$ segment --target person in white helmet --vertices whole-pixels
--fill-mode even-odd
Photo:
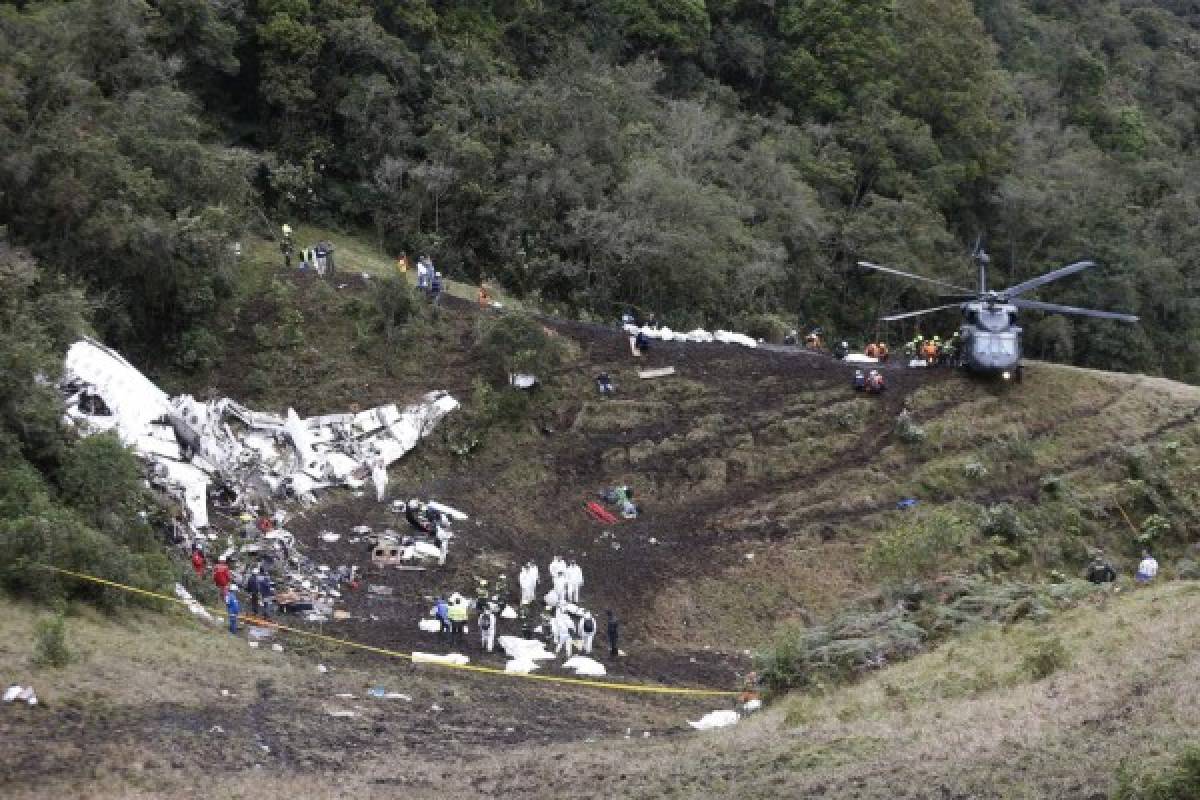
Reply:
[[[488,653],[493,652],[496,632],[496,618],[494,613],[489,608],[486,607],[479,613],[477,621],[481,636],[481,645]]]
[[[583,617],[580,621],[579,626],[579,630],[582,641],[582,651],[586,654],[590,655],[592,651],[593,640],[596,632],[596,624],[595,620],[590,612],[585,611]]]
[[[381,503],[385,501],[388,478],[387,470],[382,457],[378,457],[372,461],[371,468],[371,475],[375,490],[377,502]]]
[[[570,659],[572,655],[573,641],[573,636],[575,632],[575,625],[571,618],[560,608],[556,613],[551,627],[555,642],[555,655],[565,649],[566,658]]]
[[[584,582],[582,570],[581,566],[573,559],[568,565],[566,572],[567,582],[566,581],[567,597],[567,602],[574,603],[578,603],[580,590]]]
[[[1135,577],[1137,584],[1142,585],[1150,583],[1156,577],[1159,567],[1157,560],[1153,557],[1149,550],[1143,550],[1142,554],[1143,558],[1139,563]]]
[[[520,571],[518,580],[521,591],[521,596],[520,605],[525,605],[533,603],[536,595],[537,575],[537,570],[536,566],[529,562]]]
[[[567,601],[568,591],[568,581],[566,569],[552,574],[553,586],[553,605],[559,606]]]

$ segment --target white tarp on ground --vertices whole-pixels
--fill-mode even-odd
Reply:
[[[852,353],[848,353],[843,360],[847,363],[874,364],[879,363],[879,359],[875,357],[869,357],[864,354]]]
[[[555,654],[546,650],[545,645],[542,641],[526,639],[514,636],[500,636],[496,641],[510,659],[521,661],[555,660]]]
[[[420,652],[414,652],[411,654],[413,663],[429,663],[445,665],[452,665],[461,666],[469,663],[469,658],[464,655],[456,653],[452,653],[444,655],[433,654]]]
[[[687,333],[677,333],[666,327],[653,328],[649,327],[639,327],[632,324],[624,324],[623,329],[629,334],[635,336],[639,333],[643,333],[647,338],[668,341],[683,341],[701,343],[709,343],[713,342],[732,343],[750,347],[757,347],[759,343],[755,339],[744,334],[720,330],[710,333],[702,329],[697,329]]]
[[[575,655],[562,664],[565,669],[570,669],[575,671],[577,675],[582,676],[596,677],[606,675],[606,669],[603,664],[589,657],[580,655]]]
[[[709,713],[697,721],[689,721],[688,724],[695,729],[700,730],[707,730],[724,727],[735,724],[739,721],[740,716],[737,711],[727,710],[717,710]]]
[[[218,482],[253,503],[282,495],[311,502],[313,490],[338,485],[358,487],[381,465],[386,467],[407,453],[449,413],[458,407],[458,402],[446,392],[430,392],[421,402],[401,410],[392,404],[357,413],[335,414],[303,419],[289,408],[284,416],[252,411],[227,398],[202,403],[187,395],[170,398],[115,351],[87,337],[73,344],[67,353],[63,383],[68,418],[86,434],[115,430],[122,441],[155,467],[156,480],[179,498],[189,513],[189,524],[194,531],[208,526],[207,496],[210,485]]]

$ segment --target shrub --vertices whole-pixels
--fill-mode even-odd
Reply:
[[[387,342],[391,343],[395,341],[403,327],[419,314],[421,305],[415,290],[404,280],[396,276],[389,275],[376,283],[375,300],[375,311],[379,328]]]
[[[66,666],[71,661],[71,655],[66,642],[66,628],[65,615],[61,612],[44,617],[36,621],[34,633],[34,663],[39,666],[60,667]]]
[[[1136,773],[1123,765],[1118,772],[1118,786],[1114,796],[1115,800],[1200,800],[1200,746],[1190,743],[1166,769],[1148,770]]]
[[[495,384],[508,385],[510,374],[519,373],[535,374],[542,382],[560,364],[563,356],[563,346],[558,340],[550,336],[539,322],[523,314],[511,313],[497,317],[483,320],[476,336],[476,353],[484,362],[484,369]]]
[[[1146,546],[1152,544],[1171,530],[1171,522],[1165,517],[1159,514],[1152,514],[1143,521],[1141,528],[1141,533],[1137,536],[1137,540],[1140,545]]]
[[[867,565],[887,583],[901,584],[933,575],[942,570],[967,539],[969,529],[966,523],[950,510],[938,509],[931,512],[920,512],[915,516],[909,517],[896,527],[880,536],[867,550]]]
[[[1008,544],[1017,544],[1028,538],[1028,531],[1019,513],[1015,507],[1007,503],[1001,503],[990,507],[984,514],[980,525],[982,533],[987,537],[996,537]]]
[[[1035,681],[1044,679],[1069,665],[1070,657],[1068,652],[1058,637],[1046,637],[1035,640],[1026,654],[1022,657],[1022,667]]]
[[[761,339],[769,343],[782,343],[787,334],[797,327],[778,315],[766,313],[745,315],[737,320],[736,327],[746,334],[756,339]]]
[[[894,429],[901,441],[907,444],[917,444],[923,441],[926,435],[924,429],[913,420],[910,414],[902,413],[896,419]]]
[[[130,514],[140,505],[144,495],[142,485],[142,468],[134,455],[124,447],[115,434],[107,433],[82,439],[70,447],[56,477],[62,492],[63,499],[78,510],[88,519],[97,520],[103,512],[123,512]]]
[[[988,476],[988,471],[985,465],[978,461],[972,461],[964,465],[963,470],[964,476],[972,480],[979,480]]]

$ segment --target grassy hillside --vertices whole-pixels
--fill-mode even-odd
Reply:
[[[427,672],[385,663],[353,663],[336,653],[299,651],[288,641],[285,653],[248,650],[243,642],[177,617],[142,616],[115,622],[84,612],[68,619],[68,641],[78,660],[61,671],[29,664],[32,610],[6,603],[0,649],[12,680],[35,684],[42,706],[6,706],[0,718],[0,774],[9,798],[31,798],[83,794],[94,797],[190,796],[219,778],[222,795],[238,799],[265,796],[346,797],[383,789],[414,797],[559,796],[566,773],[577,797],[699,797],[727,791],[746,798],[789,797],[1111,797],[1121,772],[1160,774],[1194,739],[1200,708],[1190,688],[1200,676],[1192,654],[1200,637],[1200,587],[1185,581],[1114,595],[1096,595],[1047,621],[989,626],[924,656],[876,672],[855,686],[785,698],[775,707],[724,731],[681,735],[685,719],[696,719],[715,704],[629,701],[615,695]],[[370,699],[365,690],[378,684],[410,695],[413,701]],[[333,719],[332,710],[354,710],[357,718]],[[576,715],[570,728],[559,725],[565,708]]]
[[[757,665],[778,685],[802,687],[730,732],[692,736],[683,724],[726,702],[650,699],[440,673],[288,641],[280,655],[170,616],[141,612],[116,620],[76,608],[67,623],[76,661],[60,671],[30,664],[33,609],[6,601],[0,659],[42,693],[42,708],[5,707],[0,757],[14,795],[156,796],[193,791],[220,765],[231,797],[292,792],[335,797],[395,785],[411,796],[547,795],[568,768],[585,796],[776,795],[1070,797],[1110,793],[1122,760],[1171,758],[1197,719],[1191,696],[1197,593],[1189,581],[1133,592],[1128,578],[1143,545],[1159,552],[1165,578],[1193,576],[1199,389],[1158,379],[1033,364],[1019,386],[978,381],[947,371],[888,367],[889,391],[880,398],[855,395],[845,366],[818,354],[662,342],[636,362],[616,327],[542,318],[533,323],[563,356],[536,391],[524,395],[495,384],[497,364],[480,342],[502,316],[457,296],[435,311],[405,289],[376,278],[334,284],[278,270],[265,243],[250,248],[222,325],[219,353],[203,377],[163,376],[177,390],[226,392],[258,407],[293,406],[305,413],[413,399],[432,388],[448,388],[465,405],[391,472],[392,496],[435,495],[473,513],[444,569],[371,577],[395,588],[386,605],[352,592],[344,601],[353,619],[326,623],[323,631],[401,650],[437,648],[414,624],[434,592],[469,589],[474,578],[561,553],[584,564],[586,605],[617,610],[627,656],[609,667],[615,679],[734,687]],[[310,554],[326,563],[362,563],[366,555],[349,543],[321,543],[319,530],[395,524],[390,511],[365,497],[335,491],[291,526]],[[596,491],[620,481],[634,486],[645,513],[635,521],[600,527],[581,511]],[[1122,574],[1119,594],[1096,593],[1078,579],[1092,548],[1103,546]],[[615,398],[597,397],[592,377],[603,369],[619,384]],[[375,684],[412,695],[412,703],[364,697]],[[675,366],[669,378],[642,380],[638,368]],[[499,666],[503,659],[473,651],[474,661]]]

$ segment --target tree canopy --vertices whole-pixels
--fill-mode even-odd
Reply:
[[[230,297],[234,242],[248,231],[266,234],[282,219],[377,231],[392,251],[428,251],[451,277],[484,278],[568,312],[613,317],[623,305],[655,311],[673,326],[727,323],[759,313],[838,330],[848,337],[877,333],[877,316],[934,299],[921,288],[857,272],[855,260],[870,258],[961,281],[968,278],[970,244],[982,234],[998,282],[1015,282],[1071,260],[1093,258],[1101,268],[1045,290],[1044,299],[1142,314],[1141,326],[1029,315],[1030,342],[1039,353],[1084,364],[1200,379],[1196,278],[1200,239],[1196,225],[1200,18],[1185,4],[1148,0],[1083,4],[1061,0],[670,0],[504,0],[45,0],[0,5],[0,219],[11,241],[31,251],[51,279],[83,289],[99,334],[139,359],[187,368],[212,332],[214,310]]]

